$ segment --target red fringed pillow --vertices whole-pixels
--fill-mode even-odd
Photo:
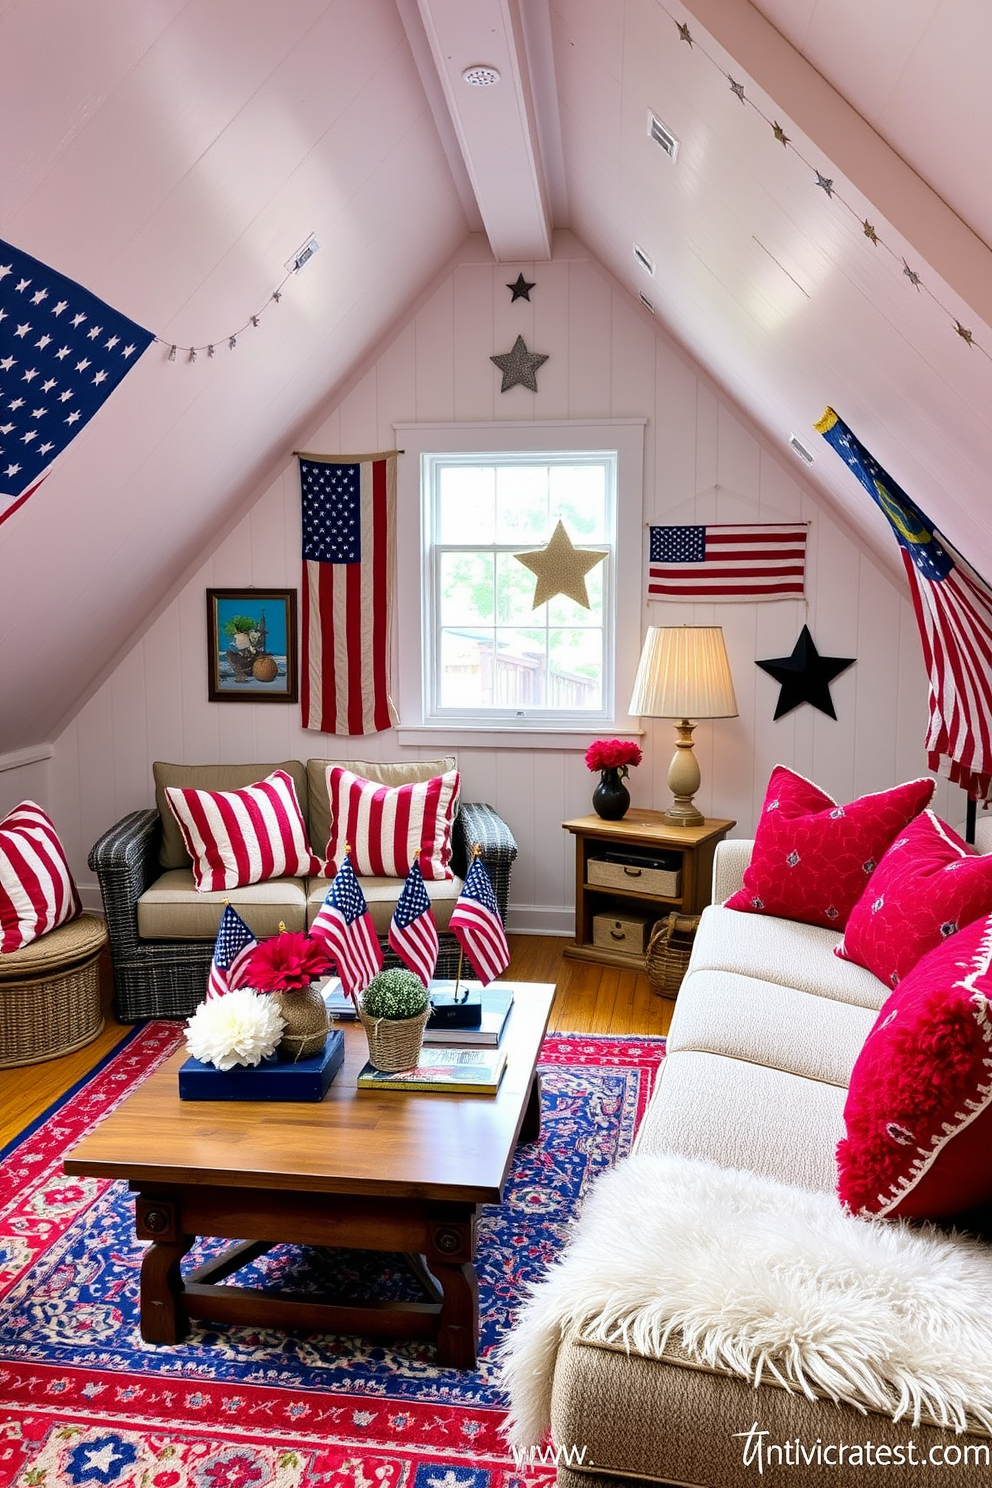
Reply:
[[[854,1066],[844,1113],[847,1135],[837,1146],[839,1198],[853,1213],[938,1219],[960,1214],[992,1199],[992,1032],[988,999],[992,993],[992,915],[976,921],[929,952],[902,981],[886,1001]]]
[[[757,827],[751,861],[743,876],[743,888],[727,901],[727,908],[785,918],[841,931],[889,844],[912,818],[927,806],[935,784],[930,778],[915,780],[841,806],[810,782],[780,764],[772,772]]]
[[[979,855],[931,811],[924,811],[900,832],[881,860],[866,889],[852,911],[836,954],[864,966],[891,987],[896,985],[926,953],[965,926],[992,911],[992,856]]]
[[[292,777],[278,769],[263,780],[235,791],[214,791],[168,786],[165,794],[193,863],[194,880],[197,891],[222,891],[285,876],[316,876],[322,865],[312,854]]]
[[[0,953],[14,952],[26,946],[43,934],[80,914],[81,903],[54,825],[42,808],[30,800],[24,800],[0,821]]]
[[[451,830],[458,799],[460,776],[456,768],[428,781],[390,787],[369,781],[338,765],[327,768],[327,782],[332,826],[326,850],[328,875],[333,876],[342,861],[346,844],[351,850],[351,864],[357,875],[405,878],[419,849],[419,864],[424,880],[450,880]]]

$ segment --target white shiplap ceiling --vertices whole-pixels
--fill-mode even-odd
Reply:
[[[992,39],[992,7],[976,0],[695,0],[691,12],[671,0],[79,0],[0,0],[0,236],[81,282],[169,343],[219,342],[267,299],[293,252],[314,231],[322,248],[237,351],[188,367],[153,346],[100,414],[58,461],[41,492],[0,528],[0,755],[50,738],[147,616],[284,460],[287,451],[431,282],[469,231],[484,229],[498,259],[545,258],[553,228],[569,226],[625,285],[653,301],[658,317],[785,453],[792,430],[817,454],[808,477],[889,563],[895,550],[883,520],[810,426],[829,401],[978,569],[992,575],[987,473],[992,461],[992,205],[986,188],[992,105],[982,72]],[[651,108],[682,141],[674,166],[647,137]],[[501,83],[473,91],[460,74],[475,63],[497,66]],[[632,254],[636,241],[656,264],[649,279]],[[834,182],[835,198],[816,186],[813,167]],[[875,222],[883,247],[865,238],[861,218]],[[728,72],[745,84],[746,105],[729,90]],[[979,344],[970,347],[953,331],[956,316]],[[918,291],[901,270],[903,257],[922,277]],[[768,120],[780,121],[792,144],[777,142]],[[688,24],[694,45],[681,41],[675,22]]]

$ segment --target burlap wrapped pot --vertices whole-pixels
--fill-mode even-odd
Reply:
[[[279,1058],[292,1061],[317,1057],[324,1049],[329,1028],[328,1012],[320,991],[312,986],[301,990],[272,994],[275,1002],[287,1024],[277,1049]]]
[[[420,1015],[403,1019],[370,1018],[359,1003],[359,1016],[367,1036],[370,1061],[376,1069],[386,1072],[394,1072],[414,1067],[419,1061],[424,1029],[430,1012],[429,1006]]]

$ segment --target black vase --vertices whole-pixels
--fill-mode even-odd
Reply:
[[[620,820],[626,813],[630,804],[630,795],[620,775],[618,766],[602,769],[600,782],[593,792],[592,803],[595,812],[602,818],[608,820]]]

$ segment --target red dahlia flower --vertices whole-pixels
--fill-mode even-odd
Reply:
[[[290,992],[306,989],[316,978],[330,971],[332,961],[320,944],[301,932],[284,931],[278,935],[260,943],[251,955],[246,966],[245,976],[247,985],[263,992]]]
[[[585,762],[589,770],[619,769],[625,777],[628,772],[628,766],[640,764],[643,758],[641,747],[632,741],[623,741],[614,739],[593,741],[585,755]]]

